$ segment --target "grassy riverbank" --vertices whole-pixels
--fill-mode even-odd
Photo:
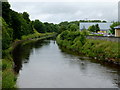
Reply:
[[[56,32],[57,34],[58,26],[52,23],[45,23],[45,24],[38,20],[32,20],[32,22],[29,18],[29,14],[27,12],[19,13],[18,12],[11,9],[10,10],[10,6],[9,2],[3,2],[2,5],[3,12],[1,13],[3,14],[1,18],[0,16],[0,25],[2,30],[0,30],[0,34],[2,34],[0,38],[0,40],[3,42],[1,43],[2,47],[0,50],[2,52],[2,56],[1,60],[2,64],[0,64],[1,68],[2,66],[2,71],[0,72],[2,75],[2,88],[13,88],[15,87],[16,79],[16,75],[15,75],[13,70],[14,66],[13,57],[12,59],[12,54],[11,54],[14,48],[21,43],[25,45],[27,43],[41,39],[45,39],[51,37],[52,37],[56,34],[53,32]],[[0,84],[1,86],[1,82]]]
[[[15,86],[17,78],[17,77],[14,72],[13,70],[14,66],[14,63],[12,57],[12,53],[11,55],[12,49],[13,51],[15,47],[21,43],[25,45],[27,43],[29,43],[33,41],[40,40],[55,36],[57,34],[55,33],[49,33],[39,34],[38,33],[30,35],[26,36],[22,36],[25,37],[21,39],[23,40],[17,40],[14,42],[12,44],[8,49],[3,51],[3,55],[4,59],[2,59],[2,88],[13,88],[17,87]]]
[[[63,32],[59,35],[58,35],[56,40],[59,46],[64,47],[67,49],[70,49],[72,51],[84,54],[87,56],[92,57],[98,60],[103,60],[115,63],[117,64],[120,63],[120,52],[119,52],[120,50],[119,45],[120,47],[120,43],[116,42],[107,41],[99,40],[87,39],[85,38],[85,34],[81,33],[83,32],[76,31],[76,32],[65,31]]]

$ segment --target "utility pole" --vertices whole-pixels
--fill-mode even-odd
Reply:
[[[118,22],[120,22],[120,0],[118,3]]]

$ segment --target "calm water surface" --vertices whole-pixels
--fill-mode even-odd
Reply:
[[[39,41],[32,43],[31,43],[24,45],[20,45],[15,49],[13,53],[14,61],[16,66],[15,69],[16,73],[18,73],[17,86],[20,88],[115,88],[120,87],[119,79],[120,75],[119,71],[120,69],[116,66],[107,64],[99,63],[94,60],[89,60],[89,58],[83,56],[79,56],[62,51],[57,45],[55,41],[51,40],[46,40],[44,41]]]

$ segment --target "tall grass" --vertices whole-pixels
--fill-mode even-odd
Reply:
[[[26,36],[22,36],[22,40],[32,39],[39,38],[47,36],[54,35],[56,33],[33,33],[35,34],[31,34]]]
[[[10,44],[12,45],[7,49],[2,51],[3,52],[2,55],[2,59],[3,57],[2,61],[2,65],[0,64],[2,67],[2,72],[1,71],[0,73],[2,73],[2,84],[2,88],[9,88],[7,89],[11,88],[15,88],[17,86],[15,86],[17,78],[16,75],[15,75],[13,70],[14,64],[11,53],[13,49],[17,46],[16,45],[20,44],[17,42],[23,43],[24,43],[24,44],[29,42],[35,39],[35,40],[43,38],[48,38],[50,36],[51,37],[55,35],[57,33],[36,33],[38,32],[35,33],[30,35],[24,36],[22,36],[22,40],[14,40],[16,41],[12,43],[14,44]]]
[[[120,63],[120,52],[119,54],[120,48],[120,43],[116,42],[115,42],[100,40],[86,39],[84,35],[81,33],[77,36],[76,36],[71,39],[67,39],[71,37],[68,36],[68,33],[71,33],[71,32],[65,33],[67,32],[65,32],[61,33],[60,35],[58,35],[56,40],[59,46],[66,47],[64,48],[69,49],[76,52],[85,54],[86,56],[93,57],[97,58],[101,60],[106,60],[114,62]],[[72,34],[75,35],[76,32],[73,33],[73,31]],[[64,38],[63,36],[64,34]]]
[[[2,88],[14,88],[15,87],[16,77],[13,70],[13,62],[12,62],[9,60],[7,60],[3,59],[2,62]]]

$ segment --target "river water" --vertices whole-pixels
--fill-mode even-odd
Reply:
[[[33,43],[29,43],[24,45],[19,45],[18,48],[17,46],[13,52],[13,56],[15,64],[16,67],[14,68],[17,74],[18,74],[17,83],[17,87],[22,88],[116,88],[120,87],[120,82],[119,84],[120,76],[120,72],[119,74],[120,69],[118,66],[105,63],[97,62],[96,61],[96,60],[89,59],[88,57],[75,55],[76,54],[71,54],[71,52],[68,52],[60,49],[54,40],[45,40],[43,41],[38,41]]]

